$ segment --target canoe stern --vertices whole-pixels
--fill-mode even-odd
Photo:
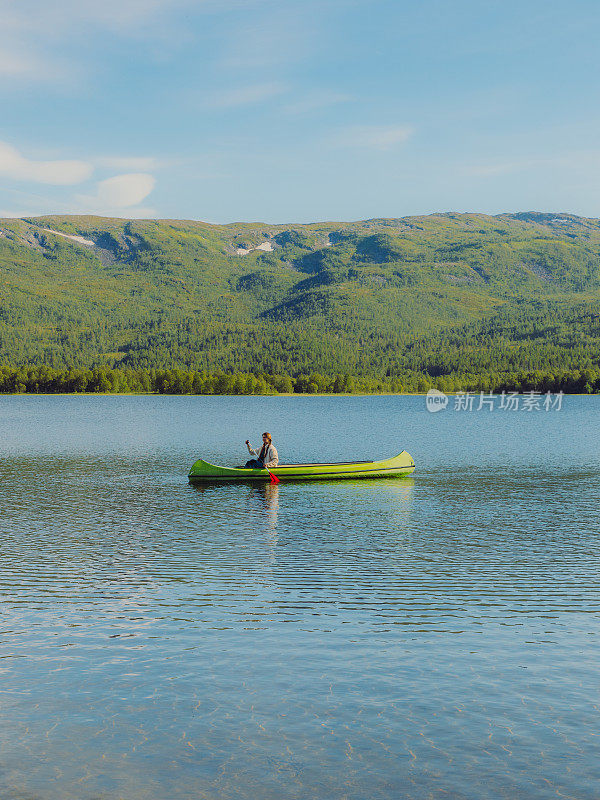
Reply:
[[[230,479],[243,477],[265,479],[269,479],[269,474],[266,470],[256,469],[257,470],[250,469],[230,468],[212,464],[201,459],[193,464],[188,476],[190,480],[209,480]]]

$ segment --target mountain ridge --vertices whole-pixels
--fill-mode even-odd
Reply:
[[[594,324],[581,328],[578,310],[594,312],[600,300],[600,220],[562,212],[527,212],[493,215],[451,212],[395,218],[298,224],[238,223],[215,224],[192,220],[134,220],[93,216],[57,215],[0,220],[0,364],[44,364],[55,368],[78,367],[180,368],[297,374],[313,371],[379,376],[402,375],[408,369],[450,375],[461,362],[452,331],[464,330],[472,350],[481,325],[480,352],[472,361],[481,372],[495,367],[490,359],[516,370],[518,363],[500,354],[500,346],[520,353],[524,368],[530,362],[522,345],[515,346],[515,319],[523,320],[523,331],[543,327],[548,314],[557,316],[587,340],[582,365],[598,367]],[[574,368],[562,328],[554,354],[526,337],[542,368]],[[435,355],[435,366],[428,357],[417,363],[412,355],[416,347]],[[440,348],[447,341],[446,357]]]

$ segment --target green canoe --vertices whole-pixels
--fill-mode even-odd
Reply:
[[[408,452],[404,451],[397,456],[386,460],[333,463],[327,464],[301,464],[279,465],[271,470],[281,481],[294,480],[319,480],[397,477],[408,475],[415,469],[414,461]],[[199,459],[192,467],[189,474],[189,482],[240,480],[270,481],[270,473],[264,469],[232,468],[214,465]]]

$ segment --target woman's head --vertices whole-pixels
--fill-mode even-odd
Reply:
[[[272,441],[271,433],[265,432],[262,434],[263,442],[268,443],[270,444]]]

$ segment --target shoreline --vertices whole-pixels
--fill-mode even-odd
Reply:
[[[384,392],[366,393],[362,392],[350,393],[289,393],[267,394],[192,394],[141,392],[60,392],[53,393],[31,392],[1,392],[0,398],[5,397],[210,397],[231,398],[235,397],[276,398],[365,397],[426,397],[428,392]],[[600,392],[563,392],[563,396],[599,396]],[[544,392],[536,390],[514,393],[518,395],[528,395],[532,391],[536,391],[543,397],[546,393],[556,395],[560,393],[555,391]],[[482,390],[471,390],[463,393],[476,397],[480,395]],[[456,397],[461,391],[443,392],[448,397]],[[502,396],[502,392],[482,392],[486,395]]]
[[[413,393],[404,392],[400,393],[387,392],[367,393],[293,393],[259,394],[191,394],[144,392],[54,392],[49,393],[35,392],[1,392],[0,397],[30,397],[34,396],[43,397],[61,396],[92,397],[108,396],[119,397],[219,397],[256,397],[261,398],[284,397],[365,397],[388,396],[426,396],[427,392]],[[455,392],[446,394],[452,396]]]

